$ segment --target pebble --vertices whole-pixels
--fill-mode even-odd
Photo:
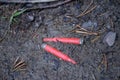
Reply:
[[[34,16],[32,15],[28,15],[27,19],[30,23],[31,22],[34,20]]]
[[[82,25],[83,28],[89,29],[93,27],[93,28],[97,28],[97,22],[93,22],[89,20],[88,22],[84,22]]]
[[[111,31],[107,33],[103,40],[104,43],[105,41],[108,45],[109,46],[113,46],[113,45],[115,42],[116,37],[116,33]]]
[[[111,27],[108,23],[106,26],[109,30]]]
[[[25,5],[27,8],[33,7],[33,4],[31,3],[29,3]]]
[[[113,16],[113,20],[116,22],[118,18],[116,17],[118,16]]]
[[[40,24],[36,22],[34,26],[37,28],[41,25]]]

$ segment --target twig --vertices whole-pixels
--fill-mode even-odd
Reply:
[[[89,31],[81,27],[80,25],[76,25],[76,27],[73,29],[67,32],[75,32],[76,31],[76,28],[77,30]],[[77,28],[78,28],[78,29]]]
[[[89,8],[92,4],[93,2],[93,0],[91,0],[90,4],[88,6],[78,17],[79,17],[85,13]]]
[[[20,61],[14,65],[14,68],[16,68],[22,65],[24,65],[24,61],[22,60]]]
[[[91,35],[97,35],[99,34],[95,32],[91,32],[79,31],[79,30],[74,32],[79,33]]]
[[[103,13],[98,16],[102,16],[109,12],[110,11],[107,11]]]
[[[79,25],[78,25],[75,27],[80,28],[80,30],[87,31],[89,31],[87,29],[83,28]]]
[[[32,10],[45,9],[50,8],[54,8],[65,4],[73,0],[65,0],[65,1],[57,3],[58,4],[53,4],[48,6],[44,6],[33,8],[27,8],[27,11]]]
[[[18,57],[17,56],[16,61],[15,59],[13,66],[14,64],[15,66],[16,62],[17,64],[20,58]]]
[[[11,70],[16,71],[27,70],[25,69],[26,65],[25,61],[20,59],[18,56],[14,62],[13,67],[13,69]]]
[[[105,69],[107,70],[108,67],[107,58],[105,54],[103,54],[104,60]]]
[[[93,43],[96,41],[100,38],[100,36],[96,36],[93,40],[90,41]]]
[[[88,10],[91,6],[93,4],[93,0],[91,0],[91,1],[87,8],[79,15],[76,17],[80,17],[85,15],[89,13],[97,7],[96,5],[89,10]]]
[[[55,1],[57,0],[0,0],[0,2],[11,3],[37,3],[46,2],[50,2]]]
[[[85,13],[78,16],[79,17],[83,16],[89,13],[94,10],[97,6],[96,5],[89,10],[85,12]]]
[[[80,25],[76,25],[76,26],[73,30],[67,31],[69,32],[73,32],[85,34],[90,35],[98,35],[100,33],[95,32],[91,32],[86,29],[81,27]]]
[[[113,20],[110,18],[111,27],[113,28],[114,26]]]
[[[105,54],[103,54],[103,57],[101,62],[99,66],[98,67],[99,70],[102,64],[105,66],[105,72],[107,70],[108,66],[107,58]]]

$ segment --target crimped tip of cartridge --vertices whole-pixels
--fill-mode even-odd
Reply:
[[[80,38],[80,44],[83,44],[84,42],[84,38]]]
[[[67,60],[73,64],[77,64],[77,62],[72,59],[69,59]]]

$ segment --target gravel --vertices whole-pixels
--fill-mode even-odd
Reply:
[[[96,29],[98,25],[97,22],[94,22],[90,20],[88,22],[84,22],[82,25],[83,28],[89,29],[93,28]]]
[[[34,21],[35,17],[32,15],[28,15],[27,17],[27,21],[31,22]]]
[[[116,36],[116,32],[113,32],[111,31],[107,33],[103,40],[104,44],[105,42],[109,45],[107,46],[113,46],[115,42]]]

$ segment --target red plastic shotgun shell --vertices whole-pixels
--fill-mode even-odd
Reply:
[[[62,58],[60,59],[70,62],[74,64],[77,64],[75,61],[65,54],[55,48],[50,46],[51,45],[43,44],[42,43],[41,47],[48,52],[58,57],[58,58]]]
[[[45,42],[49,41],[50,42],[60,42],[64,43],[77,44],[78,45],[79,44],[83,44],[83,38],[72,38],[62,37],[60,38],[57,37],[53,38],[43,38],[44,43]]]

